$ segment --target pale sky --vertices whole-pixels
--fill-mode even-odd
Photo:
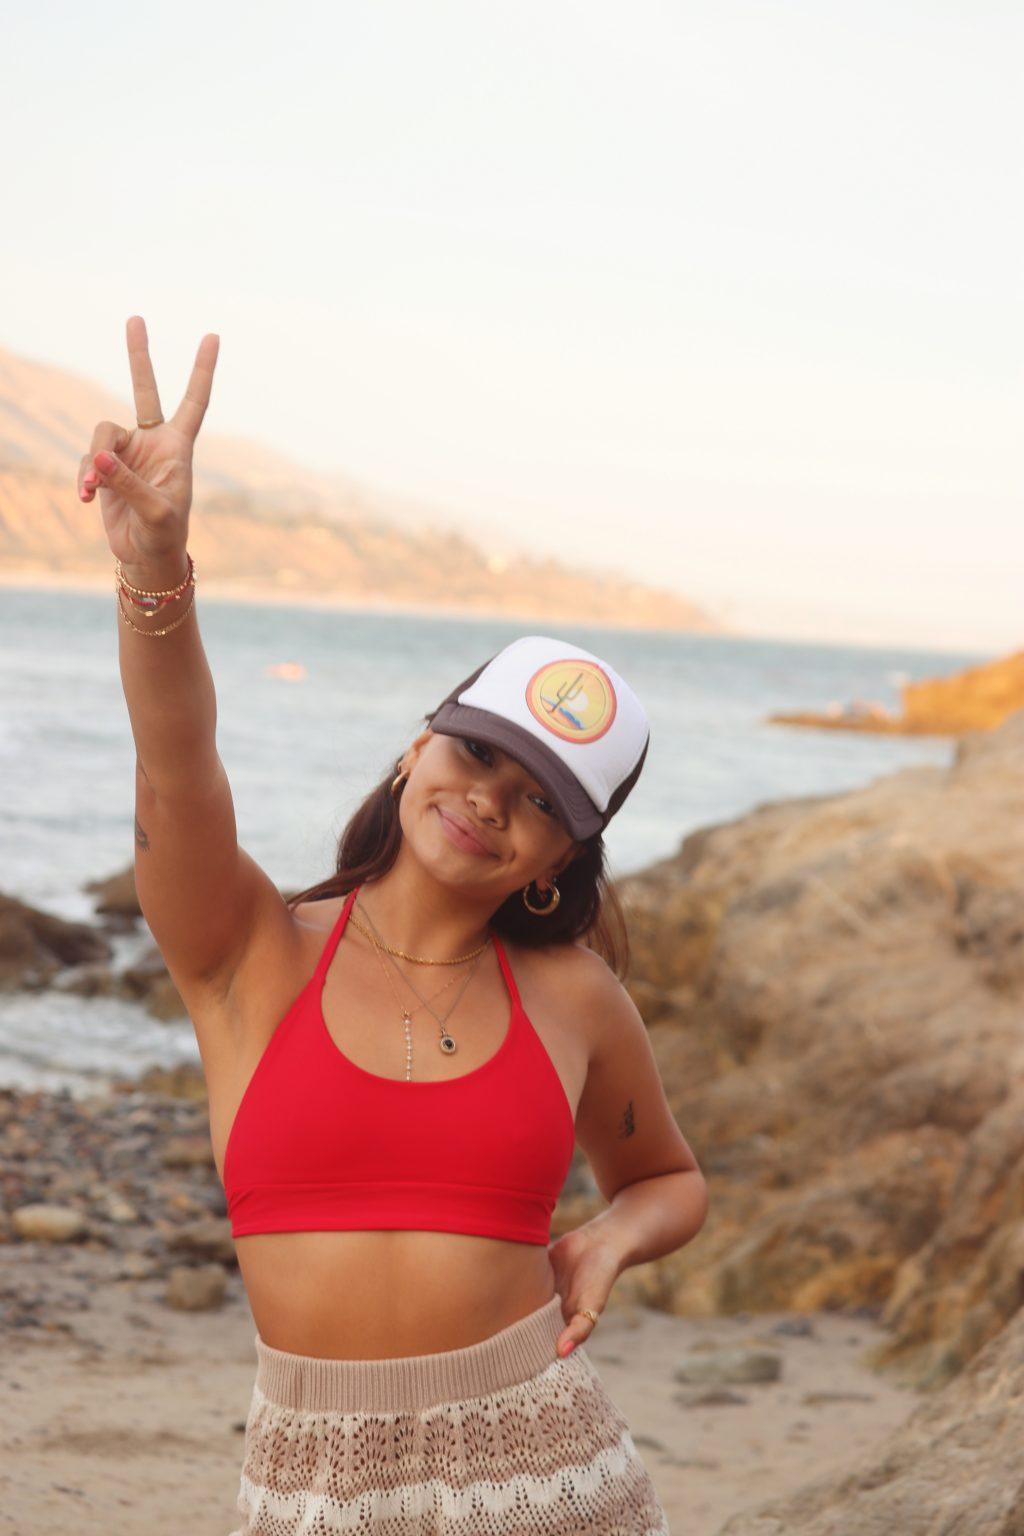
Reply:
[[[433,504],[494,549],[513,543],[674,587],[750,633],[1000,651],[1024,646],[1021,480],[1024,14],[1017,0],[666,3],[539,0],[334,0],[330,3],[8,3],[4,8],[0,119],[3,134],[0,346],[95,378],[130,399],[123,323],[132,312],[145,315],[165,412],[177,405],[201,334],[219,331],[222,348],[205,430],[260,438],[302,462]]]

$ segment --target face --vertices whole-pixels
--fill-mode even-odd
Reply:
[[[428,728],[412,743],[401,759],[401,768],[410,772],[399,799],[402,834],[418,857],[440,876],[489,893],[499,900],[533,880],[540,893],[583,848],[564,827],[543,788],[525,768],[503,750],[475,740],[435,733]]]

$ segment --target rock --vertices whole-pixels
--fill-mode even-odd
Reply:
[[[194,1102],[206,1102],[207,1094],[204,1072],[200,1064],[184,1062],[172,1068],[154,1067],[139,1076],[138,1085],[146,1091],[158,1093]]]
[[[71,968],[55,976],[50,984],[53,991],[85,997],[114,997],[122,995],[122,988],[118,978],[108,965],[89,963]]]
[[[220,1265],[211,1264],[194,1268],[179,1265],[170,1271],[163,1299],[166,1305],[179,1310],[212,1310],[222,1306],[226,1290],[226,1273]]]
[[[919,1387],[935,1388],[958,1371],[1015,1316],[1022,1304],[1020,1223],[1024,1220],[1024,722],[1022,709],[993,731],[975,731],[958,742],[948,766],[907,767],[853,791],[767,803],[685,839],[676,854],[620,881],[616,889],[636,936],[631,984],[647,989],[655,1019],[648,1032],[669,1103],[709,1182],[709,1212],[698,1238],[657,1263],[650,1303],[681,1313],[867,1308],[886,1323],[887,1339],[870,1362]]]
[[[143,1253],[134,1251],[122,1254],[120,1269],[117,1271],[116,1278],[137,1280],[149,1278],[159,1273],[157,1264]]]
[[[117,874],[85,883],[84,889],[96,898],[94,905],[98,914],[136,919],[141,918],[142,914],[137,894],[133,862],[128,864]]]
[[[725,1386],[687,1394],[673,1394],[673,1401],[678,1405],[685,1408],[727,1406],[744,1406],[751,1400],[746,1396],[735,1392]]]
[[[125,995],[143,1002],[151,1015],[166,1022],[187,1016],[187,1009],[171,977],[158,947],[153,943],[143,955],[122,972],[121,982]]]
[[[62,968],[110,959],[113,953],[111,944],[95,927],[87,923],[70,921],[33,907],[7,895],[0,895],[0,990],[35,989],[45,986]]]
[[[69,1242],[86,1236],[88,1232],[88,1223],[81,1212],[72,1208],[41,1203],[20,1206],[11,1213],[13,1226],[18,1235],[24,1239],[41,1240],[58,1243]]]
[[[151,1015],[165,1021],[187,1017],[187,1010],[155,943],[122,972],[114,972],[109,963],[115,953],[106,932],[89,923],[70,921],[25,904],[12,897],[0,896],[0,990],[39,990],[49,987],[61,992],[84,997],[115,997],[142,1001]],[[134,868],[107,885],[100,881],[85,888],[101,894],[97,911],[116,920],[106,928],[131,929],[141,916],[134,892]]]
[[[182,1251],[221,1261],[232,1265],[236,1264],[236,1252],[231,1233],[231,1222],[226,1218],[206,1218],[190,1222],[170,1232],[166,1240],[167,1248],[174,1251]]]
[[[685,1383],[704,1383],[718,1385],[776,1381],[782,1376],[782,1357],[778,1353],[736,1346],[692,1353],[673,1371],[673,1380]]]
[[[1024,650],[947,676],[905,683],[901,688],[902,712],[895,714],[879,701],[855,700],[845,706],[836,701],[820,710],[775,711],[768,715],[769,722],[843,729],[858,729],[901,734],[954,735],[996,728],[1024,708]]]
[[[1024,650],[1006,657],[961,670],[949,676],[906,683],[901,688],[904,720],[915,729],[970,731],[995,728],[1024,707]]]
[[[813,1317],[797,1315],[792,1317],[781,1319],[773,1325],[772,1332],[781,1335],[797,1337],[817,1337]]]
[[[898,1429],[889,1432],[882,1443],[862,1453],[839,1474],[831,1473],[808,1482],[795,1493],[770,1501],[731,1517],[717,1536],[878,1536],[882,1532],[908,1536],[932,1536],[938,1532],[971,1536],[1021,1536],[1024,1531],[1024,1469],[1020,1450],[1024,1437],[1024,1313],[1020,1313],[980,1350],[953,1381],[921,1403]]]
[[[118,1225],[128,1225],[136,1223],[138,1219],[138,1212],[130,1203],[115,1198],[107,1202],[103,1208],[103,1213],[107,1219]]]
[[[214,1167],[214,1161],[212,1147],[209,1136],[196,1136],[171,1137],[164,1145],[161,1154],[161,1160],[165,1167]]]

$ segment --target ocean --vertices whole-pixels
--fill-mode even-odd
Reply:
[[[853,788],[906,765],[949,763],[954,745],[948,738],[905,738],[765,724],[770,710],[816,708],[865,698],[898,709],[901,681],[952,673],[986,658],[980,655],[589,627],[500,618],[438,617],[205,597],[197,592],[200,629],[218,693],[217,742],[232,784],[239,841],[283,890],[310,884],[330,873],[337,838],[362,797],[422,727],[422,717],[479,663],[518,634],[543,633],[580,644],[608,660],[634,686],[651,719],[651,744],[641,779],[604,835],[612,874],[620,877],[675,852],[689,831],[738,816],[761,802]],[[0,846],[4,893],[64,917],[90,919],[94,905],[83,885],[121,871],[133,861],[134,747],[119,674],[116,598],[111,592],[0,587]],[[0,1084],[95,1090],[110,1078],[198,1057],[190,1024],[160,1024],[138,1006],[117,1000],[84,998],[51,989],[0,995]],[[128,935],[116,939],[117,964],[128,961],[144,944]]]

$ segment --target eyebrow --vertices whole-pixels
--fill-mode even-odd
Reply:
[[[500,747],[494,746],[490,743],[484,742],[489,750],[500,755],[500,757],[520,770],[521,774],[526,778],[536,791],[551,803],[551,798],[549,794],[517,759]]]

